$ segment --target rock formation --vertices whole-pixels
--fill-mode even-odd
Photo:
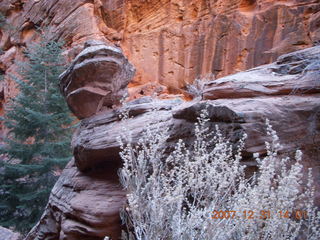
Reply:
[[[264,146],[265,139],[262,135],[264,127],[264,120],[268,118],[279,136],[283,144],[282,153],[292,153],[294,149],[301,149],[304,155],[303,162],[305,169],[312,168],[316,186],[316,204],[320,207],[320,185],[318,180],[320,176],[320,167],[319,163],[320,145],[320,46],[315,47],[283,55],[278,58],[276,62],[222,78],[206,83],[203,98],[218,105],[223,105],[235,112],[244,118],[245,123],[241,125],[249,137],[246,142],[246,152],[251,153],[258,152],[265,155]],[[254,165],[254,162],[247,161],[247,165]]]
[[[100,166],[96,169],[83,173],[79,171],[72,160],[66,167],[53,189],[47,206],[40,221],[31,231],[25,239],[28,240],[50,240],[80,240],[78,239],[102,240],[105,236],[109,236],[117,240],[121,230],[120,228],[121,224],[119,210],[125,202],[125,194],[120,186],[116,170],[119,166],[112,166],[112,162],[106,167]]]
[[[32,0],[1,0],[0,5],[1,13],[5,15],[8,23],[8,27],[2,27],[0,35],[0,48],[5,51],[6,57],[0,56],[0,70],[9,73],[15,70],[12,60],[21,58],[23,47],[38,38],[34,31],[38,27],[50,27],[52,38],[66,41],[68,59],[72,59],[82,50],[78,47],[89,39],[108,41],[121,46],[128,58],[137,70],[134,80],[130,85],[130,91],[136,95],[147,95],[151,91],[177,93],[188,83],[200,76],[213,75],[217,78],[274,61],[281,55],[287,53],[309,47],[320,42],[320,0],[289,0],[285,1],[269,0],[194,0],[187,1],[179,0],[150,0],[146,1],[136,0],[80,0],[76,1],[62,0],[53,1],[49,0],[36,1]],[[5,96],[9,98],[13,94],[9,92],[12,86],[5,86]]]
[[[21,60],[24,47],[38,39],[39,35],[35,34],[37,27],[49,28],[53,39],[66,41],[66,56],[70,61],[82,50],[80,46],[89,39],[101,40],[120,46],[137,71],[133,80],[128,87],[132,98],[154,94],[167,98],[167,93],[183,93],[185,85],[194,81],[199,76],[211,78],[220,77],[274,61],[279,55],[306,48],[319,43],[320,39],[320,0],[290,0],[286,1],[268,0],[192,0],[188,1],[178,0],[150,0],[146,1],[134,0],[80,0],[75,2],[67,0],[59,0],[55,1],[47,0],[38,1],[30,0],[1,0],[0,5],[0,13],[4,15],[7,21],[6,25],[0,22],[0,75],[5,73],[5,81],[0,81],[0,115],[3,111],[3,107],[8,99],[16,95],[15,84],[9,76],[16,71],[15,60]],[[87,90],[81,90],[81,96],[92,96],[92,92]],[[94,93],[94,99],[99,99],[104,92]]]
[[[131,132],[132,142],[137,142],[147,124],[152,127],[160,121],[160,126],[168,128],[169,138],[167,142],[167,153],[171,151],[177,139],[183,139],[187,144],[192,142],[193,138],[194,125],[201,109],[207,106],[210,120],[209,126],[212,131],[217,124],[225,135],[235,143],[245,131],[248,135],[245,149],[243,162],[253,171],[256,164],[252,159],[252,154],[258,151],[261,155],[265,154],[264,142],[268,139],[265,132],[265,119],[268,118],[279,135],[284,147],[281,152],[291,155],[299,147],[304,153],[303,162],[306,168],[311,167],[316,180],[320,177],[319,164],[320,127],[320,83],[319,79],[320,67],[320,46],[304,50],[280,56],[276,62],[209,82],[206,81],[202,100],[186,102],[180,98],[164,100],[144,97],[128,102],[125,106],[115,109],[106,109],[83,119],[73,138],[74,159],[68,165],[53,189],[48,205],[39,223],[29,234],[26,240],[41,239],[57,239],[61,240],[90,239],[102,240],[104,236],[109,236],[113,239],[118,239],[121,228],[119,209],[125,204],[125,193],[119,184],[117,170],[121,165],[119,154],[120,148],[117,138],[125,130]],[[131,117],[121,122],[118,115],[126,109]],[[317,181],[316,201],[320,206],[320,187]],[[83,106],[83,102],[72,102],[70,108],[82,110],[73,105]],[[123,76],[128,76],[131,68],[125,69],[126,65],[121,65],[123,71],[128,73]],[[96,81],[94,77],[87,77],[86,84]],[[101,81],[100,87],[108,86],[109,81]],[[73,76],[75,69],[70,68],[69,75]],[[65,79],[64,73],[61,78],[63,86]],[[150,110],[157,107],[157,113]],[[122,81],[115,78],[114,81]],[[89,71],[95,72],[93,68]]]
[[[160,119],[169,129],[168,152],[177,138],[184,138],[187,142],[192,140],[192,127],[200,109],[209,104],[211,127],[218,124],[232,141],[236,141],[244,131],[249,135],[244,156],[245,163],[254,169],[255,165],[251,158],[254,151],[264,154],[265,129],[264,120],[268,117],[284,144],[283,152],[290,153],[299,147],[304,153],[304,166],[312,168],[316,179],[320,178],[319,159],[320,104],[319,97],[319,47],[309,48],[320,44],[320,0],[289,0],[285,1],[269,0],[147,0],[80,0],[76,1],[62,0],[1,0],[0,11],[5,17],[8,23],[0,24],[0,74],[5,76],[4,81],[0,81],[0,116],[8,99],[16,95],[15,85],[9,76],[18,69],[14,61],[23,59],[23,50],[30,43],[37,40],[36,27],[49,27],[51,39],[66,41],[65,55],[72,64],[61,77],[61,89],[72,111],[82,121],[73,139],[74,158],[68,165],[53,190],[47,207],[41,220],[28,235],[27,240],[42,239],[103,239],[107,234],[116,240],[121,230],[118,212],[125,200],[125,193],[121,190],[116,172],[121,163],[118,155],[119,145],[116,139],[123,125],[118,116],[122,110],[119,106],[119,101],[128,88],[130,99],[138,98],[128,103],[129,111],[133,118],[126,121],[126,127],[133,131],[133,139],[137,140],[144,126]],[[218,80],[206,82],[201,101],[186,102],[175,94],[185,94],[184,87],[198,77]],[[169,99],[155,101],[145,95],[156,95]],[[316,204],[320,205],[320,186],[317,185]],[[149,112],[156,105],[160,112],[155,117]],[[124,56],[137,68],[133,79],[134,69]]]
[[[64,95],[69,106],[73,113],[80,119],[92,116],[97,112],[101,110],[105,107],[111,107],[120,103],[120,99],[127,94],[127,86],[134,75],[135,70],[125,57],[120,49],[115,47],[105,45],[103,42],[95,41],[90,41],[86,42],[84,50],[76,57],[69,68],[60,76],[61,80],[60,85],[61,91]]]
[[[8,229],[4,228],[0,226],[0,239],[3,240],[19,240],[21,236],[19,234],[15,233]]]

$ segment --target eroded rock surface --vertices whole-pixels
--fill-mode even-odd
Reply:
[[[180,99],[172,100],[157,100],[146,97],[128,103],[126,107],[121,109],[103,112],[89,118],[82,120],[81,125],[74,137],[73,143],[75,160],[70,162],[62,174],[52,191],[48,205],[39,223],[33,229],[25,240],[43,239],[57,239],[61,240],[92,239],[102,240],[104,236],[109,236],[114,240],[120,237],[121,224],[119,214],[120,209],[124,206],[126,193],[122,190],[118,180],[117,171],[121,164],[119,153],[120,149],[118,138],[122,134],[125,142],[130,130],[133,144],[137,143],[147,124],[153,129],[160,121],[160,130],[168,129],[169,138],[166,151],[168,153],[172,151],[178,139],[184,139],[190,148],[194,138],[194,125],[200,110],[206,107],[207,102],[197,102],[187,103]],[[208,105],[210,121],[209,126],[213,132],[217,123],[221,129],[234,143],[242,136],[243,130],[239,123],[244,120],[231,110],[220,106]],[[119,121],[119,113],[128,107],[129,115],[133,117],[123,121]],[[153,107],[158,107],[158,111],[152,111]]]
[[[216,99],[237,98],[267,96],[292,95],[318,93],[320,92],[320,46],[306,49],[283,55],[274,63],[262,66],[243,72],[205,83],[206,86],[203,95],[205,99]]]
[[[213,75],[217,78],[231,74],[275,61],[280,55],[312,46],[320,42],[320,0],[288,0],[284,1],[270,0],[193,0],[186,1],[178,0],[150,0],[146,1],[136,0],[80,0],[76,1],[64,0],[53,1],[49,0],[36,1],[32,0],[2,0],[0,4],[1,11],[6,17],[10,27],[2,27],[0,35],[0,46],[5,52],[15,47],[17,53],[14,59],[19,59],[25,46],[39,38],[34,32],[37,27],[49,27],[52,33],[52,38],[64,40],[68,49],[66,53],[69,59],[73,59],[81,50],[79,46],[89,39],[101,40],[120,46],[124,49],[125,54],[138,70],[131,87],[146,89],[152,83],[161,87],[171,93],[179,92],[188,83],[192,82],[199,76]],[[12,62],[2,70],[9,74],[13,69]],[[149,91],[141,90],[136,90],[136,96],[147,95]]]
[[[72,62],[70,66],[60,77],[60,88],[65,97],[68,104],[73,113],[80,119],[92,116],[93,115],[104,108],[111,108],[116,105],[118,105],[122,97],[126,95],[127,91],[127,86],[134,76],[135,70],[133,66],[128,61],[123,54],[121,49],[112,46],[99,41],[88,41],[85,45],[84,49]]]
[[[87,171],[85,174],[79,171],[72,160],[66,167],[52,190],[47,207],[40,221],[31,231],[24,240],[51,240],[102,240],[105,236],[109,236],[113,239],[117,239],[121,232],[119,210],[126,201],[125,193],[119,183],[118,176],[115,170],[120,166],[110,164],[106,167],[101,166],[93,171]]]
[[[267,141],[265,120],[268,118],[280,137],[283,146],[282,153],[289,155],[294,154],[298,147],[304,153],[303,162],[305,170],[311,167],[315,178],[316,196],[316,204],[320,207],[320,160],[320,122],[319,55],[319,46],[305,50],[281,56],[275,63],[263,66],[207,83],[205,89],[202,100],[186,102],[179,98],[168,100],[162,100],[145,97],[131,101],[121,108],[105,110],[82,120],[73,140],[74,156],[75,160],[68,165],[52,191],[48,205],[40,222],[29,234],[26,240],[58,239],[63,240],[87,239],[102,240],[104,236],[111,236],[113,240],[118,239],[121,227],[119,216],[119,211],[125,201],[125,193],[120,187],[117,175],[117,171],[121,164],[119,153],[120,147],[117,138],[122,134],[126,135],[130,130],[133,144],[136,143],[147,125],[153,128],[160,122],[160,130],[168,129],[169,138],[167,142],[166,153],[171,152],[177,139],[183,139],[190,148],[194,138],[194,124],[201,110],[206,107],[209,113],[209,128],[213,131],[216,125],[235,143],[245,132],[248,136],[245,147],[243,163],[249,166],[249,170],[254,171],[256,164],[251,156],[256,152],[262,155],[266,154],[264,143]],[[120,121],[119,114],[126,109],[132,118]],[[149,111],[157,107],[157,112]]]
[[[201,110],[206,107],[206,102],[186,103],[180,99],[172,100],[154,100],[147,98],[151,102],[143,103],[138,103],[132,102],[128,104],[129,115],[133,117],[119,122],[119,115],[123,108],[112,112],[101,113],[91,118],[82,121],[80,128],[74,136],[73,146],[74,150],[75,161],[78,167],[83,170],[110,161],[120,161],[119,154],[120,148],[118,138],[121,134],[125,141],[130,131],[132,144],[136,144],[148,124],[152,130],[159,121],[160,123],[160,130],[168,129],[169,138],[167,144],[167,152],[173,150],[175,144],[178,139],[182,139],[186,141],[187,145],[193,142],[194,138],[194,124],[199,116]],[[223,132],[234,141],[238,140],[242,133],[240,123],[242,119],[230,109],[220,106],[209,105],[208,110],[211,121],[209,127],[213,132],[217,123]],[[158,111],[152,111],[156,107]]]
[[[75,163],[68,166],[54,189],[47,209],[41,221],[30,234],[28,239],[102,239],[105,233],[117,238],[119,231],[119,219],[109,214],[108,209],[88,210],[112,196],[98,189],[103,186],[95,183],[95,173],[101,166],[108,166],[114,177],[119,163],[117,136],[122,127],[118,117],[119,110],[106,109],[118,104],[132,73],[130,66],[119,52],[117,46],[121,46],[125,54],[138,70],[130,86],[133,97],[163,93],[181,93],[184,86],[200,76],[221,77],[274,61],[278,62],[208,83],[204,95],[204,102],[212,104],[210,108],[212,125],[218,123],[234,139],[245,130],[249,136],[245,155],[247,165],[256,165],[250,160],[253,152],[264,153],[264,118],[269,118],[283,141],[287,152],[292,152],[298,147],[305,151],[304,165],[312,168],[319,184],[319,103],[318,78],[319,62],[305,57],[309,55],[316,56],[319,52],[318,48],[278,57],[283,54],[317,45],[320,40],[320,0],[289,0],[285,1],[269,0],[150,0],[146,1],[136,0],[81,0],[77,1],[63,0],[1,0],[0,5],[1,13],[5,14],[8,24],[0,28],[0,73],[5,73],[5,81],[0,82],[0,115],[8,98],[16,95],[15,85],[8,75],[17,72],[15,60],[22,60],[22,52],[29,43],[37,41],[39,36],[34,32],[37,27],[49,27],[53,39],[66,41],[66,56],[71,61],[81,52],[83,43],[92,38],[106,43],[107,47],[91,42],[65,75],[61,86],[71,109],[83,121],[74,139]],[[185,103],[181,100],[157,102],[161,110],[157,116],[170,130],[170,147],[176,138],[192,141],[192,125],[204,103]],[[135,118],[126,122],[127,128],[132,130],[136,139],[146,124],[154,119],[148,111],[154,103],[144,98],[131,103],[131,113]],[[87,187],[103,198],[85,195]],[[81,204],[72,204],[70,200],[79,195]],[[117,189],[118,183],[115,179],[109,189]],[[119,198],[114,205],[118,208],[123,199]],[[122,64],[128,66],[127,71],[122,72]],[[317,184],[318,203],[320,189]]]
[[[316,204],[320,206],[320,129],[320,46],[303,50],[280,56],[275,63],[258,67],[250,70],[225,77],[207,83],[203,95],[204,99],[229,108],[244,118],[245,123],[241,125],[248,134],[248,139],[246,142],[246,152],[250,153],[259,152],[265,155],[264,146],[265,137],[262,134],[264,127],[264,120],[268,118],[280,137],[283,144],[283,153],[292,153],[296,149],[300,149],[304,154],[303,162],[305,169],[312,168],[316,186]],[[250,160],[247,164],[254,165]]]
[[[14,232],[8,229],[4,228],[0,226],[0,239],[3,240],[17,240],[21,239],[21,237],[18,233],[14,233]]]
[[[81,52],[83,43],[90,39],[100,40],[121,47],[130,61],[136,66],[137,72],[129,87],[132,98],[155,94],[166,98],[168,93],[175,94],[184,94],[184,87],[199,77],[217,78],[221,77],[274,61],[282,54],[310,47],[320,43],[320,0],[289,0],[285,1],[271,0],[192,0],[188,1],[176,0],[150,0],[146,1],[136,0],[80,0],[76,1],[64,0],[53,1],[49,0],[36,1],[32,0],[1,0],[0,5],[1,12],[5,17],[8,23],[0,26],[0,47],[3,51],[0,55],[0,74],[5,73],[5,81],[1,84],[0,115],[9,99],[17,94],[16,86],[10,75],[17,72],[17,66],[15,60],[21,61],[24,49],[29,43],[40,40],[35,30],[39,27],[50,29],[51,38],[65,41],[66,49],[65,55],[70,61]],[[98,101],[105,92],[101,90],[86,88],[70,98],[73,102],[80,96]],[[89,113],[85,112],[84,117]]]
[[[172,89],[179,89],[196,78],[208,75],[213,75],[217,78],[275,61],[280,55],[309,47],[318,42],[320,37],[319,32],[319,19],[320,1],[289,0],[285,1],[267,0],[192,0],[188,1],[170,0],[137,1],[122,1],[125,8],[123,16],[130,12],[124,31],[124,39],[121,44],[127,51],[129,59],[138,68],[136,82],[146,82],[155,81]]]

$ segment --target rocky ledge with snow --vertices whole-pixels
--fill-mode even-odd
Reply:
[[[102,240],[106,235],[118,240],[121,229],[119,211],[125,202],[125,193],[121,188],[117,174],[118,169],[121,165],[119,154],[120,148],[117,138],[125,129],[131,132],[133,144],[138,140],[146,125],[154,126],[158,121],[163,128],[167,128],[169,137],[166,151],[170,151],[179,137],[188,143],[193,141],[193,127],[201,110],[207,106],[209,113],[209,127],[213,130],[217,124],[231,141],[236,142],[245,132],[248,136],[245,149],[243,162],[253,170],[256,163],[251,159],[254,152],[265,154],[264,142],[267,140],[264,121],[268,118],[279,135],[284,147],[281,152],[291,154],[299,147],[304,153],[303,163],[306,168],[312,168],[316,181],[316,202],[320,205],[320,188],[319,184],[320,170],[320,70],[320,46],[284,55],[278,58],[277,62],[252,69],[206,83],[202,100],[187,102],[179,98],[162,100],[146,97],[128,102],[125,107],[98,109],[101,105],[117,105],[122,93],[133,74],[133,69],[120,51],[113,51],[111,47],[99,45],[100,50],[81,53],[61,78],[61,87],[73,112],[82,120],[73,138],[74,159],[67,166],[53,189],[46,209],[40,221],[30,232],[25,240],[44,239],[74,240],[79,239]],[[81,56],[90,56],[90,59],[100,59],[101,50],[104,60],[96,64],[83,64],[86,60]],[[121,121],[119,115],[126,107],[131,118]],[[85,66],[89,73],[81,71],[81,66]],[[116,60],[111,56],[112,62],[108,54],[116,54]],[[100,91],[90,91],[92,86]],[[157,113],[150,110],[157,108]]]

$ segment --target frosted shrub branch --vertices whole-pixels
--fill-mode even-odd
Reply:
[[[253,155],[258,163],[259,171],[250,179],[246,179],[244,172],[245,167],[239,163],[242,158],[241,153],[244,147],[245,136],[238,142],[236,152],[231,143],[225,139],[217,126],[214,133],[210,132],[207,124],[209,120],[207,111],[203,110],[195,126],[195,141],[192,149],[188,149],[182,140],[178,141],[174,150],[169,156],[165,155],[166,142],[169,136],[166,127],[159,122],[149,126],[134,147],[128,136],[125,144],[120,138],[122,152],[120,154],[124,164],[119,174],[122,185],[127,191],[128,204],[121,217],[128,226],[129,233],[123,233],[123,239],[152,240],[164,239],[169,240],[203,240],[219,239],[223,240],[236,239],[260,240],[269,239],[273,240],[296,239],[299,235],[306,239],[320,239],[319,216],[313,204],[314,193],[311,170],[309,174],[307,188],[302,190],[302,153],[298,150],[295,157],[295,162],[291,167],[289,157],[281,158],[278,153],[281,148],[278,137],[267,120],[267,133],[273,140],[266,143],[267,154],[263,159],[257,154]],[[237,212],[237,217],[222,217],[213,219],[213,211],[233,211]],[[285,213],[294,213],[295,209],[307,210],[308,218],[299,220]],[[266,213],[265,218],[258,217],[246,219],[242,217],[243,212]],[[281,218],[279,210],[284,214]]]

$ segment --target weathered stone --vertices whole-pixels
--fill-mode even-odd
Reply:
[[[119,0],[97,0],[93,1],[85,0],[72,1],[64,0],[55,1],[45,0],[39,1],[23,0],[2,0],[0,8],[8,20],[9,25],[15,27],[14,32],[11,27],[1,29],[0,47],[4,50],[8,50],[13,46],[17,46],[17,56],[22,54],[23,46],[35,41],[40,37],[35,34],[37,26],[45,27],[49,26],[53,39],[60,39],[66,41],[67,49],[66,54],[70,59],[79,52],[79,46],[89,39],[101,40],[121,46],[129,60],[138,69],[134,79],[134,86],[153,83],[167,88],[170,93],[179,91],[188,83],[193,82],[195,78],[209,74],[213,74],[217,77],[221,77],[274,61],[282,54],[310,47],[314,44],[319,44],[320,38],[319,22],[320,16],[320,5],[318,0],[304,1],[298,0],[279,1],[275,0],[192,0],[188,1],[176,0],[150,0],[146,1],[134,0],[129,1]],[[141,91],[131,93],[139,96]],[[144,95],[148,95],[148,91],[144,91]]]
[[[174,111],[173,113],[173,117],[177,119],[185,119],[192,122],[197,122],[202,110],[206,109],[208,113],[208,117],[211,121],[216,122],[224,122],[228,123],[233,122],[242,122],[241,117],[236,114],[228,108],[224,106],[217,106],[209,105],[205,102],[201,102],[198,104],[193,104],[188,107],[184,107]]]
[[[320,205],[319,134],[320,129],[319,84],[319,62],[310,59],[310,55],[317,56],[309,51],[291,54],[278,58],[282,54],[320,44],[320,0],[290,0],[286,1],[266,0],[193,0],[187,1],[173,0],[123,1],[98,0],[60,1],[2,0],[0,4],[1,11],[6,17],[10,26],[0,30],[0,48],[6,52],[0,57],[0,68],[7,76],[2,85],[4,102],[16,92],[14,83],[8,80],[9,74],[17,71],[14,60],[22,60],[24,46],[39,39],[35,32],[36,27],[50,26],[52,38],[65,40],[67,59],[72,59],[80,53],[80,46],[89,39],[96,40],[86,43],[86,49],[99,49],[102,45],[98,40],[121,47],[137,69],[137,73],[131,85],[131,98],[146,95],[168,93],[182,94],[185,85],[198,77],[214,74],[216,78],[279,60],[275,63],[208,83],[204,95],[205,101],[188,103],[163,101],[155,103],[145,99],[129,103],[129,113],[134,118],[120,124],[117,110],[106,110],[118,102],[126,89],[111,84],[127,82],[126,77],[119,82],[109,82],[119,70],[117,61],[106,60],[109,55],[118,60],[114,46],[110,51],[101,50],[104,60],[99,61],[99,55],[85,56],[94,59],[82,65],[84,59],[80,59],[74,72],[76,81],[71,81],[63,87],[69,104],[79,118],[91,117],[84,120],[74,139],[74,150],[77,166],[87,172],[79,172],[74,165],[69,165],[53,191],[48,207],[41,221],[29,235],[29,239],[100,239],[109,234],[114,238],[118,237],[120,225],[115,213],[124,200],[120,197],[111,203],[112,195],[121,196],[115,183],[98,171],[106,165],[105,171],[116,179],[115,173],[120,162],[118,154],[119,148],[116,138],[124,125],[133,132],[133,142],[137,140],[146,124],[161,120],[164,127],[169,127],[168,152],[178,137],[192,143],[193,125],[205,103],[209,103],[210,128],[217,124],[235,141],[244,130],[248,135],[244,155],[246,165],[256,166],[251,157],[253,152],[264,154],[265,129],[264,120],[268,117],[284,144],[283,152],[293,153],[296,148],[301,148],[304,154],[303,162],[306,168],[311,167],[315,175],[317,204]],[[161,111],[156,115],[148,112],[156,104]],[[115,210],[99,209],[99,206],[115,206]]]
[[[320,203],[320,185],[318,180],[320,176],[319,158],[320,132],[319,123],[320,125],[320,46],[311,48],[284,55],[278,58],[276,63],[263,66],[212,81],[207,83],[203,95],[205,100],[212,100],[217,105],[222,105],[228,108],[243,118],[245,122],[241,126],[249,136],[246,142],[246,156],[250,156],[253,152],[258,152],[265,155],[264,144],[265,140],[267,140],[263,134],[265,126],[264,121],[268,118],[279,135],[284,147],[282,150],[285,153],[292,153],[298,148],[302,150],[304,154],[303,164],[305,165],[305,170],[311,167],[315,176],[316,188],[316,202],[319,207]],[[290,70],[294,66],[299,66],[300,69],[293,76]],[[249,159],[250,165],[255,165]]]
[[[182,88],[187,83],[193,82],[197,77],[204,77],[208,74],[214,74],[216,78],[221,77],[275,61],[280,55],[305,48],[311,46],[320,40],[319,29],[319,14],[320,6],[319,1],[313,1],[290,0],[286,1],[264,0],[249,1],[227,0],[192,0],[188,1],[162,0],[136,1],[122,1],[123,11],[118,11],[127,21],[124,30],[124,37],[121,43],[131,61],[138,70],[134,82],[139,83],[157,82],[170,88],[170,90]],[[105,7],[105,13],[111,12]],[[127,15],[129,11],[131,15]]]
[[[259,67],[243,72],[232,75],[213,81],[207,82],[203,95],[205,99],[237,98],[267,96],[271,96],[297,94],[301,94],[320,93],[320,83],[319,79],[320,65],[320,46],[315,47],[299,51],[281,56],[276,63]],[[293,69],[296,69],[293,75]]]
[[[14,232],[8,229],[4,228],[0,226],[0,239],[3,240],[17,240],[21,239],[21,237],[18,233],[14,233]]]
[[[121,228],[121,222],[119,212],[126,200],[125,193],[119,183],[118,177],[116,169],[120,166],[109,164],[108,168],[102,166],[85,173],[80,173],[72,160],[66,167],[52,190],[47,207],[40,221],[29,233],[25,240],[80,240],[78,239],[102,240],[106,235],[115,240],[120,236]]]
[[[318,180],[320,176],[319,158],[320,132],[320,93],[314,85],[314,80],[319,80],[319,72],[317,55],[318,47],[280,57],[276,63],[259,67],[242,73],[208,82],[205,87],[204,100],[198,101],[185,102],[180,99],[170,100],[156,100],[149,97],[133,100],[117,110],[106,110],[83,120],[74,136],[73,144],[76,169],[73,162],[68,165],[52,192],[48,206],[40,222],[30,233],[27,240],[36,239],[60,239],[93,239],[102,240],[104,235],[110,235],[114,239],[118,239],[120,226],[118,212],[119,208],[124,204],[125,194],[119,186],[116,173],[121,164],[119,153],[120,149],[118,138],[121,134],[127,135],[130,130],[132,143],[136,144],[147,125],[154,130],[158,122],[160,131],[168,130],[169,137],[166,144],[165,155],[172,151],[178,139],[184,140],[188,148],[192,148],[194,137],[194,124],[202,109],[207,108],[210,120],[208,124],[209,129],[213,131],[217,125],[232,142],[236,142],[245,132],[248,136],[243,154],[243,164],[249,166],[249,171],[254,171],[256,164],[252,157],[253,153],[266,154],[265,141],[270,140],[266,133],[265,119],[268,119],[280,137],[283,148],[280,154],[293,155],[297,147],[304,153],[303,158],[304,172],[310,167],[314,173],[316,192],[316,204],[320,206],[320,185]],[[276,72],[280,66],[287,70],[294,62],[298,63],[307,61],[296,74],[292,74],[288,71]],[[120,122],[119,115],[124,110],[128,111],[130,118]],[[296,92],[293,84],[297,84]],[[158,111],[151,111],[156,107]],[[218,92],[220,97],[215,97]],[[242,91],[240,87],[247,89]]]
[[[65,97],[68,104],[73,113],[80,119],[92,116],[93,115],[104,108],[111,108],[119,103],[126,93],[128,84],[133,77],[135,72],[134,68],[123,55],[121,49],[97,41],[86,42],[84,50],[73,60],[70,66],[60,77],[60,88]]]
[[[181,100],[174,101],[170,100],[158,101],[150,101],[146,98],[146,101],[134,101],[127,106],[130,117],[134,117],[121,122],[119,116],[124,109],[120,109],[116,111],[103,112],[97,115],[82,121],[79,129],[75,134],[73,138],[72,144],[74,151],[75,161],[79,169],[84,170],[95,166],[104,162],[121,162],[119,155],[120,147],[118,140],[121,132],[130,131],[133,143],[137,142],[145,128],[146,124],[152,124],[160,120],[167,124],[172,117],[171,110],[173,107],[181,103]],[[159,112],[155,114],[152,110],[154,108],[158,108]]]
[[[16,47],[13,47],[8,50],[2,55],[0,57],[0,68],[4,73],[10,66],[14,62],[16,51]]]

